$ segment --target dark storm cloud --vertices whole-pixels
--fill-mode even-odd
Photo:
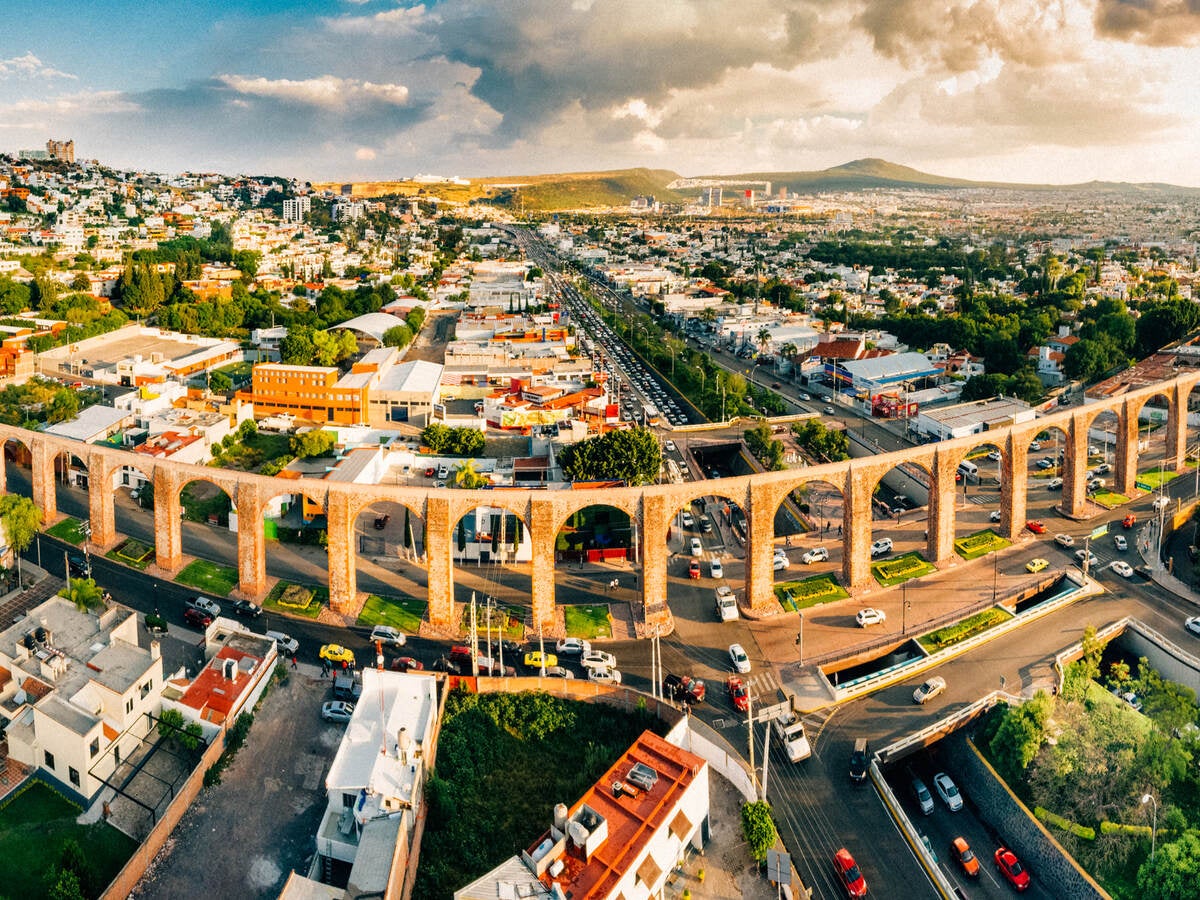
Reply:
[[[1101,36],[1156,46],[1190,46],[1200,41],[1200,0],[1098,0],[1095,18],[1096,31]]]

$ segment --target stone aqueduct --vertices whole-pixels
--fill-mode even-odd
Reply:
[[[1025,519],[1029,446],[1039,432],[1058,427],[1065,435],[1062,511],[1069,516],[1084,512],[1089,427],[1100,414],[1111,411],[1118,419],[1113,487],[1130,495],[1136,479],[1139,412],[1150,398],[1163,395],[1168,404],[1165,465],[1179,470],[1185,463],[1188,396],[1200,379],[1199,371],[1106,400],[1041,417],[1030,423],[993,429],[978,435],[832,464],[709,481],[592,491],[554,491],[515,489],[470,491],[333,483],[315,479],[287,480],[189,464],[152,460],[131,452],[59,438],[10,426],[0,426],[0,440],[21,442],[31,452],[33,497],[47,525],[56,520],[55,460],[70,453],[87,468],[90,485],[107,485],[121,466],[135,467],[152,478],[155,501],[155,563],[166,574],[176,573],[183,565],[180,491],[192,480],[208,481],[226,491],[239,515],[238,550],[239,593],[260,599],[268,590],[264,528],[247,526],[261,521],[268,501],[277,496],[302,494],[325,505],[328,525],[328,569],[330,604],[335,611],[353,612],[357,599],[354,529],[357,517],[374,502],[389,501],[405,506],[424,520],[430,626],[455,631],[459,621],[454,609],[452,551],[457,520],[478,506],[502,508],[524,519],[532,546],[531,597],[534,622],[549,629],[554,621],[556,535],[574,512],[598,504],[623,510],[637,523],[642,563],[641,592],[648,625],[667,617],[668,528],[676,512],[691,500],[716,494],[738,502],[747,515],[746,601],[752,613],[768,614],[779,609],[773,594],[774,516],[789,492],[815,481],[834,485],[843,494],[843,582],[852,591],[874,584],[870,574],[872,493],[882,477],[900,462],[921,466],[930,476],[927,557],[940,566],[953,559],[955,532],[955,472],[960,461],[982,443],[994,445],[1002,454],[1001,533],[1012,539],[1022,530]],[[112,490],[89,490],[91,549],[102,553],[118,543]],[[6,489],[6,471],[0,469],[0,490]]]

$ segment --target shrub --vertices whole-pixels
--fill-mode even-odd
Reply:
[[[765,800],[744,804],[741,809],[742,832],[754,860],[761,863],[766,859],[767,851],[773,847],[777,838],[777,832],[771,815],[770,806]]]
[[[1039,806],[1035,806],[1034,811],[1035,817],[1042,821],[1073,834],[1085,840],[1095,840],[1095,828],[1079,825],[1070,821],[1059,815]]]

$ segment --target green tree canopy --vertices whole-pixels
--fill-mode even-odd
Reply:
[[[15,494],[6,494],[0,497],[0,522],[3,526],[8,543],[18,555],[29,547],[40,528],[42,515],[40,508],[36,506],[30,498]]]
[[[634,486],[653,482],[657,478],[662,465],[661,448],[655,435],[644,427],[607,432],[598,437],[588,439],[565,447],[559,456],[564,476],[568,481],[620,480]]]
[[[761,863],[766,859],[767,851],[773,847],[777,838],[777,832],[771,814],[771,807],[765,800],[744,804],[741,809],[741,817],[742,831],[752,858]]]
[[[336,443],[336,436],[332,431],[315,430],[292,436],[290,443],[290,448],[293,454],[298,458],[320,457],[330,454]]]
[[[1200,883],[1200,830],[1190,829],[1176,840],[1158,844],[1153,861],[1147,859],[1138,870],[1137,880],[1140,900],[1180,900],[1197,896],[1197,887]]]

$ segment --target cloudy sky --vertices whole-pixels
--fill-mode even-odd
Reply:
[[[59,0],[3,0],[4,28],[0,32],[0,151],[43,146],[47,137],[76,139],[77,153],[129,168],[287,174],[312,179],[396,178],[423,172],[472,176],[651,166],[693,174],[824,168],[868,155],[958,177],[1046,182],[1102,179],[1200,184],[1200,0],[452,0],[415,4],[386,0]]]

